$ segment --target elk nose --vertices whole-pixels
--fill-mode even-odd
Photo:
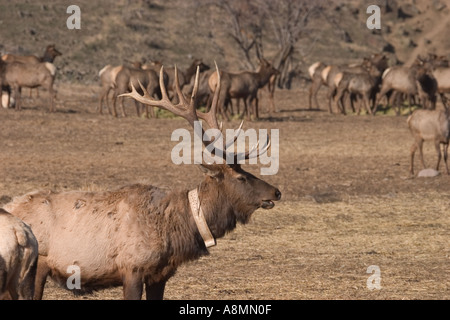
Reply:
[[[281,198],[281,192],[277,189],[276,188],[275,194],[276,200],[280,200]]]

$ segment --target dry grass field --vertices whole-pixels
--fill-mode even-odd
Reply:
[[[279,188],[284,194],[273,210],[256,210],[249,224],[242,226],[218,241],[218,245],[210,250],[209,256],[183,266],[167,284],[165,299],[449,299],[450,177],[444,174],[434,178],[409,178],[409,147],[412,142],[404,116],[330,115],[323,110],[307,110],[307,92],[303,89],[275,92],[280,112],[270,119],[264,112],[262,121],[245,123],[245,128],[280,129],[280,168],[276,175],[262,177]],[[176,143],[170,141],[171,132],[178,127],[186,127],[184,119],[145,119],[134,117],[134,106],[128,105],[130,117],[117,119],[96,113],[98,87],[62,84],[58,85],[58,112],[46,113],[46,93],[41,89],[41,100],[24,99],[24,111],[0,110],[0,206],[13,197],[37,189],[70,190],[75,189],[104,190],[138,182],[173,188],[193,188],[202,178],[202,173],[191,165],[176,166],[171,162],[170,151]],[[121,299],[121,288],[103,290],[87,296],[76,296],[48,281],[43,299]],[[373,265],[380,267],[381,289],[369,290],[367,286],[367,268]],[[425,159],[430,166],[435,165],[436,157],[433,145],[425,144]],[[245,169],[259,176],[259,165],[246,165]],[[237,128],[238,120],[224,125]],[[325,107],[323,90],[319,102]],[[263,96],[263,112],[267,102]]]

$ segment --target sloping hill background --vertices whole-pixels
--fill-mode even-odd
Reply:
[[[55,63],[58,68],[58,81],[92,83],[98,82],[97,72],[106,64],[122,64],[126,60],[158,59],[169,65],[176,64],[183,68],[188,66],[192,57],[199,57],[209,64],[216,60],[223,69],[242,70],[242,52],[228,32],[229,16],[211,1],[181,0],[127,0],[111,1],[99,0],[93,1],[81,0],[76,3],[81,9],[81,30],[68,30],[65,23],[70,14],[65,13],[69,3],[55,0],[42,2],[28,0],[10,1],[2,0],[0,4],[0,52],[5,53],[32,54],[41,55],[47,44],[54,43],[63,54]],[[393,63],[399,61],[408,63],[418,54],[430,52],[446,55],[450,53],[450,37],[446,34],[449,29],[450,5],[449,0],[355,0],[341,1],[322,1],[320,10],[311,16],[305,33],[296,44],[293,57],[300,77],[306,77],[308,65],[318,60],[328,63],[355,62],[372,53],[384,51],[390,55]],[[370,30],[365,26],[368,15],[365,10],[371,3],[381,6],[381,30]],[[262,39],[265,55],[269,60],[276,54],[277,46],[268,28]]]

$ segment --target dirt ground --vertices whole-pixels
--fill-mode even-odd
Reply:
[[[277,175],[262,177],[282,191],[283,197],[272,210],[257,210],[249,224],[242,226],[218,241],[218,245],[210,250],[210,255],[192,263],[185,264],[167,284],[165,299],[449,299],[450,181],[441,163],[441,175],[434,178],[409,178],[409,151],[412,141],[404,116],[329,115],[325,110],[324,88],[320,93],[321,110],[307,110],[307,90],[276,91],[276,100],[280,112],[271,119],[264,113],[262,122],[245,122],[244,127],[280,129],[280,166]],[[171,162],[170,151],[176,143],[169,140],[173,129],[187,127],[183,119],[146,119],[135,117],[134,105],[127,105],[130,117],[117,119],[96,113],[98,87],[58,84],[57,113],[47,113],[47,92],[40,90],[40,99],[25,99],[22,112],[0,109],[0,207],[15,196],[38,189],[69,190],[76,189],[103,190],[143,181],[157,186],[193,188],[202,178],[202,173],[191,165],[176,166]],[[77,297],[49,281],[43,299],[122,299],[121,288],[103,290],[87,296]],[[379,267],[381,288],[370,290],[366,282],[373,274],[366,272],[371,265]],[[424,147],[427,164],[434,167],[436,159],[434,147],[427,142]],[[259,176],[259,165],[246,165],[245,169]],[[225,127],[238,127],[239,121],[233,121]],[[263,97],[261,103],[263,112],[268,101]],[[416,173],[421,169],[417,160]],[[28,97],[28,89],[22,94]]]

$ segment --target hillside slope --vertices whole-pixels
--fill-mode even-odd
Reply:
[[[120,64],[127,60],[158,59],[167,64],[176,64],[183,68],[189,66],[191,57],[200,57],[211,65],[215,59],[222,68],[239,70],[242,54],[236,43],[224,28],[229,17],[213,5],[193,0],[121,0],[112,2],[103,0],[93,1],[81,0],[77,3],[81,10],[81,30],[70,30],[66,28],[67,12],[67,2],[54,0],[43,2],[26,0],[8,1],[2,0],[0,4],[0,52],[41,55],[47,44],[54,43],[63,54],[56,62],[59,81],[92,83],[98,81],[97,73],[106,64]],[[354,62],[369,54],[384,50],[392,55],[392,60],[409,61],[418,54],[430,52],[449,54],[450,40],[444,31],[449,27],[450,5],[447,0],[416,0],[340,1],[324,1],[319,13],[312,16],[304,36],[297,42],[294,57],[300,71],[306,75],[307,66],[314,61],[320,60],[329,63]],[[367,14],[366,9],[369,4],[378,4],[381,8],[381,30],[369,30],[366,26]],[[269,36],[263,39],[266,57],[273,58],[277,48]]]

